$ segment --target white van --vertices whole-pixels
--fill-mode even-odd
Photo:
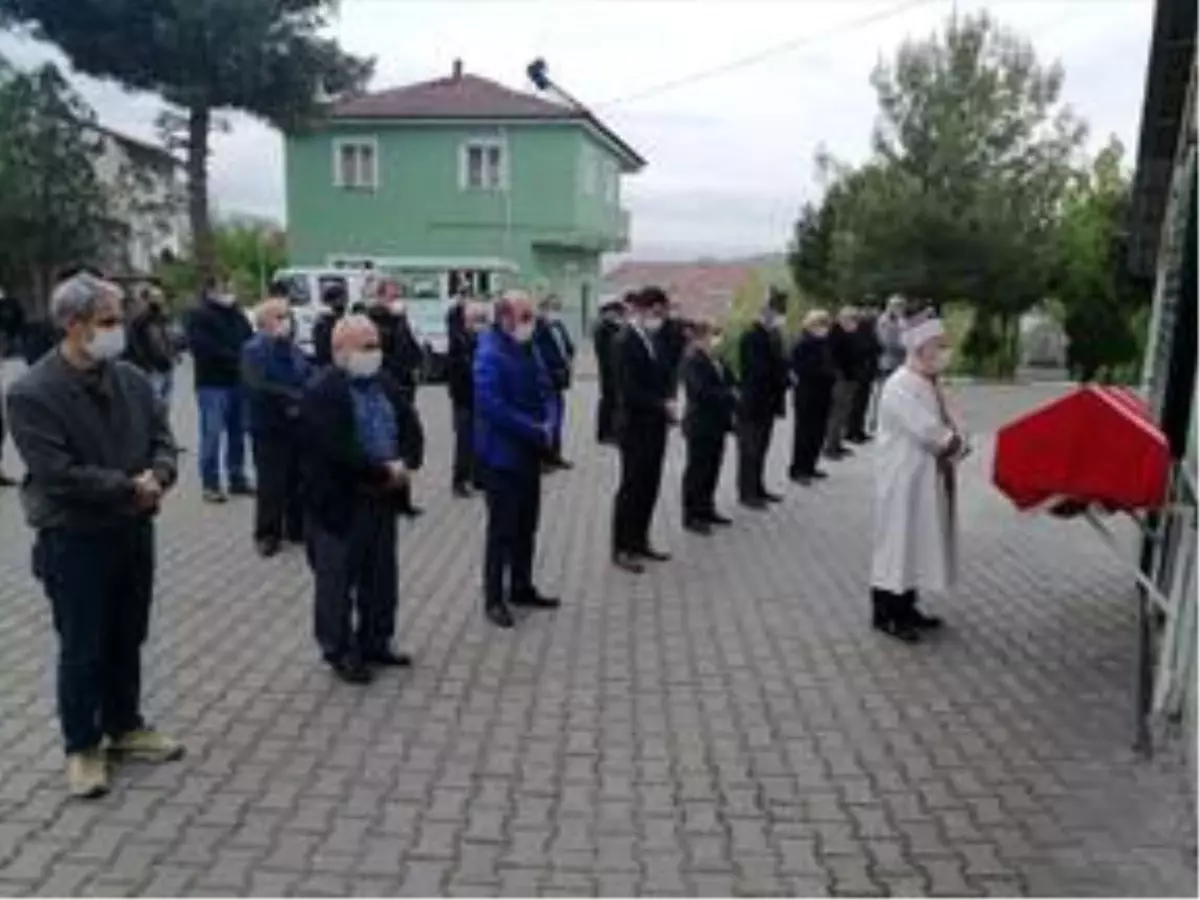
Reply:
[[[345,290],[348,307],[364,299],[364,290],[370,286],[376,274],[366,269],[296,267],[280,269],[272,277],[272,284],[278,284],[285,288],[295,323],[295,342],[310,357],[314,352],[313,341],[313,329],[319,316],[326,310],[323,300],[326,289],[337,284]]]

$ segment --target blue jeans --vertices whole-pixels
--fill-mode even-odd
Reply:
[[[244,460],[246,433],[243,396],[240,387],[199,387],[197,391],[200,438],[199,467],[203,489],[210,491],[221,491],[220,455],[222,434],[225,436],[225,469],[230,487],[245,484]]]
[[[140,519],[92,532],[40,531],[33,547],[33,569],[51,603],[53,623],[59,639],[57,679],[58,707],[66,754],[99,748],[103,736],[118,737],[144,726],[140,711],[141,689],[141,649],[148,631],[155,565],[154,526],[149,520]]]
[[[173,371],[164,372],[150,372],[147,377],[150,382],[155,398],[168,409],[170,408],[173,389]]]

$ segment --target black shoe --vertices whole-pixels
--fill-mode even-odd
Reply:
[[[334,673],[340,680],[348,684],[363,685],[370,683],[373,679],[372,673],[364,664],[362,660],[354,657],[343,657],[330,663]]]
[[[465,484],[457,484],[452,486],[452,492],[455,497],[465,499],[473,497],[473,492],[470,487]]]
[[[622,552],[618,552],[613,555],[613,562],[615,566],[627,572],[634,574],[641,574],[645,571],[644,567],[633,554]]]
[[[398,511],[400,515],[410,519],[414,519],[418,518],[424,514],[424,509],[411,504],[409,504],[399,509]]]
[[[485,605],[485,615],[489,622],[501,629],[510,629],[514,627],[516,623],[511,611],[507,606],[501,603],[490,604],[490,603]]]
[[[920,642],[920,633],[907,619],[903,598],[879,589],[872,589],[871,595],[872,607],[872,628],[905,643],[914,644]]]
[[[553,461],[552,465],[556,468],[562,470],[570,470],[574,468],[574,463],[568,460],[560,458]]]
[[[782,503],[784,499],[783,496],[770,492],[764,491],[762,495],[763,500],[769,503]]]
[[[826,479],[830,476],[824,470],[814,469],[808,476],[815,480],[821,480]]]
[[[650,561],[659,562],[665,562],[671,560],[671,554],[657,550],[651,547],[647,547],[637,552],[637,556]]]
[[[712,512],[705,517],[705,521],[712,526],[725,527],[733,525],[733,519],[716,512]]]
[[[766,508],[768,504],[765,499],[756,497],[747,497],[740,500],[740,504],[750,509],[761,510]]]
[[[259,555],[264,558],[270,558],[280,553],[281,545],[279,540],[272,538],[267,538],[256,541],[256,549]]]
[[[0,487],[13,487],[19,484],[18,480],[9,475],[1,469],[0,472]]]
[[[561,605],[561,599],[545,596],[534,590],[524,592],[515,593],[510,597],[509,604],[515,607],[521,607],[545,609],[558,609]]]
[[[830,460],[836,461],[841,460],[853,455],[852,451],[848,448],[844,446],[824,451],[823,455]]]
[[[854,444],[860,445],[868,443],[871,439],[869,435],[863,434],[856,434],[852,435],[848,435],[846,438],[847,441]]]
[[[367,665],[394,668],[410,668],[413,664],[412,658],[409,654],[396,652],[389,648],[366,654],[364,660]]]
[[[904,606],[903,619],[906,624],[919,631],[931,631],[940,629],[943,625],[943,620],[938,616],[927,615],[917,608],[918,597],[915,591],[909,591],[903,597]]]
[[[683,520],[683,525],[684,529],[690,532],[701,535],[710,535],[712,532],[712,526],[710,522],[697,518]]]
[[[244,497],[255,496],[255,487],[246,481],[239,481],[237,482],[231,482],[229,489],[229,496],[239,496]]]

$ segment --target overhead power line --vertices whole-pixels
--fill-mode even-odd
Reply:
[[[898,15],[911,9],[944,0],[905,0],[900,3],[881,11],[842,24],[825,32],[800,36],[749,55],[711,68],[691,73],[630,94],[593,105],[597,109],[630,102],[662,93],[709,78],[754,65],[763,61],[842,34],[853,31]]]

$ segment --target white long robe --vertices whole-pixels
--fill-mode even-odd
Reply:
[[[952,467],[948,472],[939,468],[937,454],[947,446],[954,433],[932,381],[904,365],[889,377],[881,390],[876,445],[876,494],[874,543],[872,565],[872,587],[895,593],[923,589],[938,593],[948,592],[956,577],[957,522]]]

